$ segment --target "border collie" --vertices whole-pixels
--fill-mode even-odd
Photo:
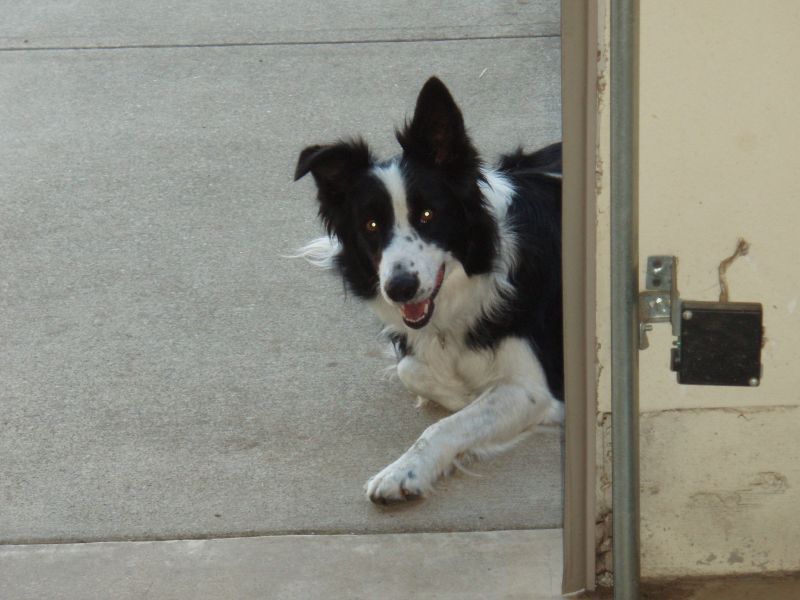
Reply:
[[[318,266],[334,269],[342,276],[348,289],[370,306],[385,325],[385,333],[396,349],[398,378],[421,402],[432,401],[455,413],[428,427],[407,451],[365,483],[368,499],[382,504],[425,496],[439,477],[447,473],[464,458],[485,458],[510,447],[539,424],[563,422],[561,263],[561,146],[557,143],[530,154],[518,151],[501,157],[496,166],[484,165],[466,131],[461,113],[444,83],[432,76],[419,93],[413,118],[395,133],[403,154],[386,161],[376,160],[360,138],[307,147],[300,153],[294,180],[311,173],[318,188],[319,216],[329,234],[306,245],[298,254]]]

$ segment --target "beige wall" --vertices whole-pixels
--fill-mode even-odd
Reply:
[[[731,300],[762,302],[767,342],[763,351],[764,376],[760,388],[679,386],[669,368],[670,331],[667,325],[656,325],[650,337],[651,347],[640,354],[640,376],[643,575],[648,576],[800,569],[800,408],[800,267],[797,263],[800,217],[800,4],[795,0],[754,2],[750,0],[642,0],[640,39],[640,253],[642,266],[649,254],[673,254],[679,257],[679,289],[684,300],[717,300],[719,292],[717,268],[721,260],[731,254],[740,236],[750,243],[750,254],[734,263],[727,273]],[[598,395],[600,431],[607,430],[611,396],[608,380],[608,172],[608,89],[604,90],[599,107],[598,220]],[[606,505],[608,500],[607,445],[601,435],[599,488]],[[599,59],[601,90],[607,77],[607,37]]]

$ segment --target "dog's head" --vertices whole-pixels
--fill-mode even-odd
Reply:
[[[468,276],[485,273],[492,268],[497,246],[496,223],[478,187],[481,176],[479,156],[465,130],[462,114],[444,84],[434,76],[426,82],[419,94],[413,118],[396,134],[403,151],[401,156],[385,162],[376,161],[363,141],[351,140],[328,145],[307,147],[301,152],[295,174],[296,180],[311,172],[318,187],[319,214],[329,233],[337,236],[342,248],[335,261],[350,287],[360,297],[373,298],[379,294],[398,311],[406,326],[416,329],[425,327],[434,313],[434,298],[448,282],[450,271],[461,270]]]

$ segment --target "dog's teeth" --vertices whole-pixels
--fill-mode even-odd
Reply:
[[[401,314],[405,322],[410,325],[424,324],[430,317],[432,309],[432,303],[429,299],[420,303],[416,303],[402,306],[400,309]]]

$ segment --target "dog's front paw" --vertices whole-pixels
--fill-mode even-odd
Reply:
[[[436,471],[417,456],[408,457],[404,455],[396,461],[371,478],[365,485],[366,494],[371,501],[378,504],[386,504],[411,500],[425,496],[431,490],[436,478]]]

